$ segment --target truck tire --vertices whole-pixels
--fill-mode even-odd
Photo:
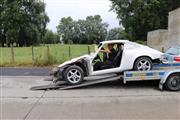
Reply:
[[[167,79],[165,84],[165,88],[168,90],[172,91],[176,91],[180,90],[180,73],[177,73],[170,75]]]
[[[82,83],[82,82],[84,78],[84,73],[82,69],[82,68],[79,67],[79,66],[73,65],[75,66],[71,66],[66,69],[63,74],[64,78],[65,81],[70,85],[76,85]]]
[[[151,59],[147,57],[141,57],[137,59],[134,64],[134,70],[141,71],[148,71],[152,69],[153,64]]]

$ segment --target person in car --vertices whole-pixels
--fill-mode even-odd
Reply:
[[[101,51],[99,52],[105,53],[104,56],[103,60],[104,58],[104,62],[109,62],[113,63],[113,61],[117,54],[117,52],[114,48],[114,44],[108,44],[108,49],[99,50]]]
[[[104,53],[103,58],[103,62],[97,62],[94,66],[94,70],[106,69],[112,66],[113,64],[114,58],[116,57],[117,53],[117,52],[114,48],[114,44],[108,44],[108,49],[104,49],[104,47],[101,51],[100,49],[100,52]]]

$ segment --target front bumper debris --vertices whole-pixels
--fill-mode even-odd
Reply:
[[[49,73],[50,75],[54,77],[55,80],[56,78],[56,81],[61,80],[63,79],[63,75],[64,67],[62,68],[56,67],[52,69]]]
[[[54,76],[58,73],[59,69],[58,67],[54,67],[50,72],[49,70],[49,74],[53,76]]]

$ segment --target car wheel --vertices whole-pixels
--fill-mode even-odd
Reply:
[[[84,73],[82,69],[80,67],[76,66],[70,66],[72,67],[68,67],[65,71],[64,74],[64,78],[66,82],[70,85],[76,85],[82,83],[83,79],[84,79]]]
[[[177,73],[175,74],[173,74],[168,77],[166,83],[165,82],[165,87],[167,90],[176,91],[180,90],[180,72],[179,74]]]
[[[141,71],[148,71],[152,69],[152,64],[153,66],[152,61],[150,58],[146,57],[142,57],[138,58],[135,62],[134,66],[134,70]]]

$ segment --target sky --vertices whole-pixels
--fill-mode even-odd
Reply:
[[[66,17],[70,16],[74,19],[76,20],[81,19],[85,19],[87,16],[92,15],[96,15],[98,14],[102,16],[103,22],[107,22],[109,25],[109,29],[111,28],[118,27],[119,25],[115,12],[111,11],[110,12],[110,8],[111,2],[108,0],[44,0],[44,1],[46,4],[46,12],[48,15],[50,19],[50,21],[47,26],[47,28],[55,32],[56,32],[56,27],[59,23],[59,22],[62,17]]]

